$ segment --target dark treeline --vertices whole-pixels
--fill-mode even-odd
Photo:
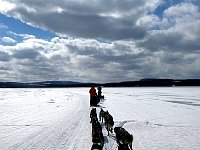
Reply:
[[[115,83],[107,83],[103,86],[112,87],[162,87],[179,86],[200,86],[200,79],[193,79],[181,80],[165,79],[143,79],[139,81],[130,81]]]
[[[116,82],[110,83],[86,83],[67,81],[52,81],[36,82],[28,83],[10,82],[0,82],[0,88],[44,88],[63,87],[89,87],[93,85],[95,86],[112,87],[161,87],[180,86],[200,86],[200,79],[188,79],[182,80],[164,79],[141,79],[143,80],[135,81]]]

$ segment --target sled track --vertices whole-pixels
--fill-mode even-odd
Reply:
[[[87,134],[89,133],[91,129],[88,125],[89,119],[88,115],[89,111],[87,104],[84,99],[79,97],[79,101],[78,101],[76,110],[73,110],[70,115],[66,115],[68,116],[62,120],[60,120],[54,124],[49,126],[45,126],[42,130],[29,137],[25,140],[20,143],[17,144],[10,147],[9,146],[9,150],[43,150],[41,149],[50,150],[72,150],[91,149],[87,146],[91,143],[91,137]]]

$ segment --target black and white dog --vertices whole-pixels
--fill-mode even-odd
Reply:
[[[100,112],[99,113],[99,119],[101,123],[102,121],[102,124],[104,119],[105,121],[105,111],[101,108]]]
[[[115,126],[114,131],[116,134],[116,138],[118,145],[118,150],[132,150],[133,135],[129,134],[124,128],[120,127],[116,127]]]
[[[105,120],[105,126],[108,132],[108,136],[109,136],[109,132],[111,132],[112,134],[113,130],[113,127],[114,123],[113,118],[109,113],[110,112],[106,111],[104,116]]]

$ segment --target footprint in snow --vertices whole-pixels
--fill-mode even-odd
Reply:
[[[55,102],[52,98],[51,100],[46,103],[55,103]]]

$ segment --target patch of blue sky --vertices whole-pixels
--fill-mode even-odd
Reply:
[[[154,10],[153,14],[157,15],[158,17],[162,19],[164,16],[164,11],[170,7],[181,3],[186,2],[186,0],[167,0],[165,1]]]
[[[200,8],[200,0],[192,0],[193,4],[194,4]]]
[[[55,37],[56,35],[54,33],[47,31],[44,30],[39,28],[34,27],[22,22],[19,20],[12,17],[9,17],[4,15],[0,13],[0,23],[2,27],[0,29],[0,37],[9,36],[11,38],[12,38],[18,42],[20,42],[22,40],[22,36],[20,39],[20,36],[15,36],[18,34],[26,34],[35,36],[37,38],[48,40],[49,40]],[[10,33],[16,33],[16,35],[12,34]]]

